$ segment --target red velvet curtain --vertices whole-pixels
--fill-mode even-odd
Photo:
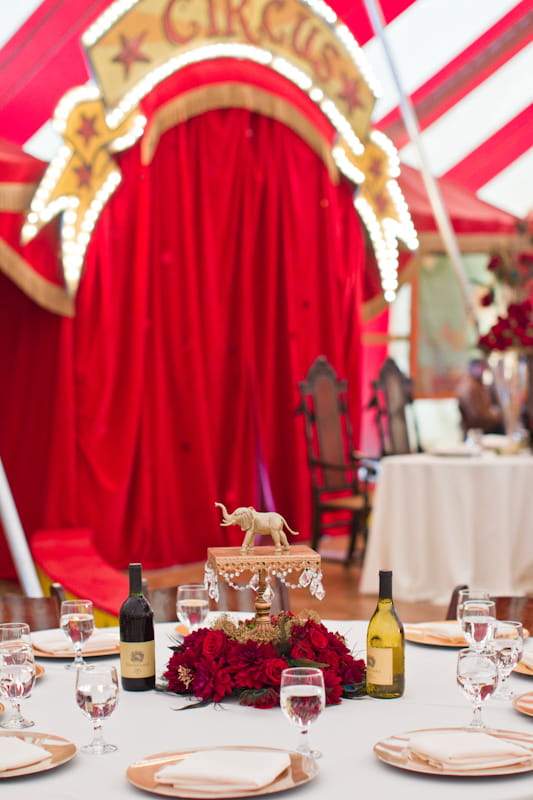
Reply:
[[[215,500],[228,505],[267,505],[270,498],[305,542],[310,532],[310,491],[302,419],[294,414],[298,403],[297,385],[316,356],[324,353],[352,388],[353,416],[357,419],[360,358],[360,308],[365,255],[362,230],[352,202],[353,187],[345,182],[333,186],[323,163],[297,135],[277,121],[243,110],[210,111],[163,134],[151,165],[142,167],[137,146],[119,156],[123,182],[103,212],[90,244],[73,320],[56,318],[37,307],[4,279],[0,287],[12,297],[0,319],[1,333],[0,374],[4,390],[0,394],[0,451],[28,536],[35,528],[85,526],[93,529],[98,548],[111,563],[121,568],[134,558],[150,569],[204,559],[207,546],[241,543],[241,531],[221,527]]]

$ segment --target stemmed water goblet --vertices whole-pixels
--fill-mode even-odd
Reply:
[[[118,698],[118,677],[116,667],[107,665],[95,667],[85,665],[78,668],[76,678],[76,703],[82,711],[93,722],[93,738],[90,743],[79,748],[84,752],[98,755],[114,751],[118,749],[116,745],[105,742],[102,730],[102,720],[110,716],[116,707]]]
[[[322,755],[319,751],[311,749],[309,745],[309,726],[315,722],[325,707],[325,689],[323,673],[320,668],[302,667],[284,669],[281,676],[280,691],[280,703],[283,713],[292,724],[298,727],[300,735],[297,750],[307,756],[318,758]]]
[[[188,627],[190,631],[197,630],[204,622],[207,616],[209,609],[209,601],[207,587],[203,584],[185,584],[178,587],[177,591],[176,606],[176,610],[177,616],[180,622]]]
[[[0,690],[10,700],[14,713],[10,718],[1,723],[1,727],[16,730],[32,727],[34,722],[24,717],[21,711],[21,698],[29,696],[34,685],[36,673],[33,650],[32,646],[20,640],[7,640],[0,643]]]
[[[510,688],[508,682],[511,673],[522,657],[524,640],[523,627],[519,621],[503,620],[496,620],[494,636],[489,644],[489,651],[496,655],[499,678],[496,690],[492,695],[493,699],[511,700],[515,695]]]
[[[498,680],[498,667],[495,655],[487,652],[481,652],[468,648],[459,650],[457,666],[457,682],[465,694],[471,701],[473,705],[473,716],[467,727],[468,730],[476,730],[485,728],[485,724],[482,718],[482,704],[495,691]]]
[[[490,592],[482,589],[475,589],[465,588],[459,590],[457,596],[456,617],[460,626],[462,621],[464,603],[471,600],[485,600],[490,601],[491,599]]]
[[[60,626],[67,639],[71,643],[74,650],[75,656],[74,660],[65,666],[68,670],[74,667],[88,666],[82,656],[83,647],[94,631],[94,620],[93,605],[91,601],[87,600],[66,600],[61,603],[60,618]]]
[[[11,641],[17,641],[22,642],[30,646],[32,645],[30,627],[27,623],[19,622],[8,622],[0,624],[0,642]]]
[[[462,614],[460,623],[464,634],[469,646],[479,652],[483,651],[486,648],[493,637],[496,622],[495,613],[495,603],[491,600],[465,600],[462,605]]]

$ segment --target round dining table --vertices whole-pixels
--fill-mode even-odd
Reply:
[[[327,706],[310,732],[312,744],[322,752],[316,777],[302,785],[273,795],[283,800],[323,800],[327,797],[355,797],[388,800],[392,797],[408,797],[412,800],[447,800],[451,797],[485,800],[525,800],[533,797],[533,770],[522,773],[481,777],[422,774],[383,763],[374,752],[374,745],[391,735],[434,728],[462,728],[471,718],[471,706],[456,683],[457,647],[431,646],[406,642],[405,664],[406,686],[403,697],[389,700],[364,697],[343,700],[339,705]],[[136,693],[120,690],[117,708],[103,724],[105,739],[119,746],[115,752],[92,756],[78,751],[72,759],[56,768],[20,777],[2,777],[0,793],[7,800],[140,800],[154,795],[131,784],[126,775],[128,766],[154,754],[212,747],[249,746],[295,750],[298,734],[277,707],[265,710],[241,706],[233,699],[186,710],[187,698],[157,690]],[[36,682],[31,697],[23,701],[23,712],[36,722],[32,730],[66,738],[78,747],[90,741],[92,724],[75,704],[75,671],[65,669],[66,659],[38,658],[38,663],[45,671]],[[483,712],[488,727],[533,735],[533,718],[514,709],[510,701],[486,701]],[[364,657],[367,621],[324,621],[328,628],[342,633],[355,657]],[[169,635],[175,631],[175,623],[156,624],[156,657],[158,674],[163,673],[171,653]],[[533,690],[533,676],[513,673],[510,684],[519,695]],[[118,655],[90,659],[119,666]]]

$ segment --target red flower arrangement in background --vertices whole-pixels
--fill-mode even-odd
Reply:
[[[329,632],[323,624],[313,619],[301,619],[286,611],[271,618],[271,642],[254,639],[255,624],[253,619],[236,625],[223,615],[211,628],[203,628],[188,635],[182,645],[171,648],[173,652],[163,676],[168,682],[168,690],[181,694],[195,695],[205,701],[217,702],[235,693],[239,695],[239,703],[260,708],[270,708],[279,704],[279,691],[281,672],[289,666],[317,666],[323,669],[326,692],[326,704],[338,704],[343,696],[362,694],[365,677],[365,661],[353,658],[340,634]]]
[[[519,303],[513,303],[509,305],[506,316],[499,316],[488,332],[480,337],[478,343],[479,347],[486,351],[503,351],[513,348],[528,348],[533,347],[533,307],[529,299]]]

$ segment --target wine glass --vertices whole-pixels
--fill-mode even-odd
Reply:
[[[456,615],[458,623],[461,624],[463,611],[464,602],[472,600],[491,600],[490,592],[480,589],[474,589],[467,588],[458,590],[456,611]]]
[[[489,647],[490,651],[496,654],[499,677],[498,686],[492,696],[494,699],[511,700],[515,695],[508,685],[508,680],[512,671],[520,661],[523,651],[524,638],[522,625],[519,621],[503,620],[496,620],[494,635]]]
[[[462,609],[461,626],[466,639],[470,647],[480,652],[486,648],[493,636],[496,622],[495,615],[495,602],[491,600],[465,600],[462,605]]]
[[[192,631],[198,629],[204,622],[207,616],[209,609],[208,591],[204,584],[186,584],[178,587],[177,591],[176,610],[178,619]]]
[[[280,689],[280,703],[283,713],[291,723],[299,728],[300,733],[298,751],[313,758],[320,758],[321,752],[310,748],[308,738],[309,727],[319,716],[325,705],[325,690],[323,673],[320,668],[302,667],[295,667],[282,670]]]
[[[118,698],[118,677],[116,667],[107,665],[95,667],[84,665],[77,670],[76,683],[76,701],[82,712],[93,722],[93,738],[90,743],[79,748],[84,752],[98,755],[117,750],[117,746],[104,741],[102,730],[102,720],[110,716],[116,707]]]
[[[30,628],[27,623],[19,622],[0,623],[0,642],[13,641],[17,641],[22,642],[30,646],[32,645],[31,638]]]
[[[457,682],[461,687],[466,696],[470,699],[473,705],[473,716],[467,728],[475,730],[485,728],[485,724],[483,720],[481,711],[483,702],[495,691],[498,680],[498,670],[497,659],[493,654],[480,652],[469,648],[459,650],[457,666]]]
[[[0,641],[0,689],[10,700],[14,713],[9,719],[1,723],[1,727],[18,730],[34,726],[34,722],[24,717],[21,712],[21,698],[26,697],[31,693],[35,680],[35,666],[33,650],[32,646],[19,640]]]
[[[60,620],[60,626],[66,637],[71,643],[75,653],[75,657],[73,661],[65,666],[68,670],[74,667],[88,666],[82,657],[83,646],[93,633],[94,627],[93,603],[88,600],[66,600],[61,603]]]

